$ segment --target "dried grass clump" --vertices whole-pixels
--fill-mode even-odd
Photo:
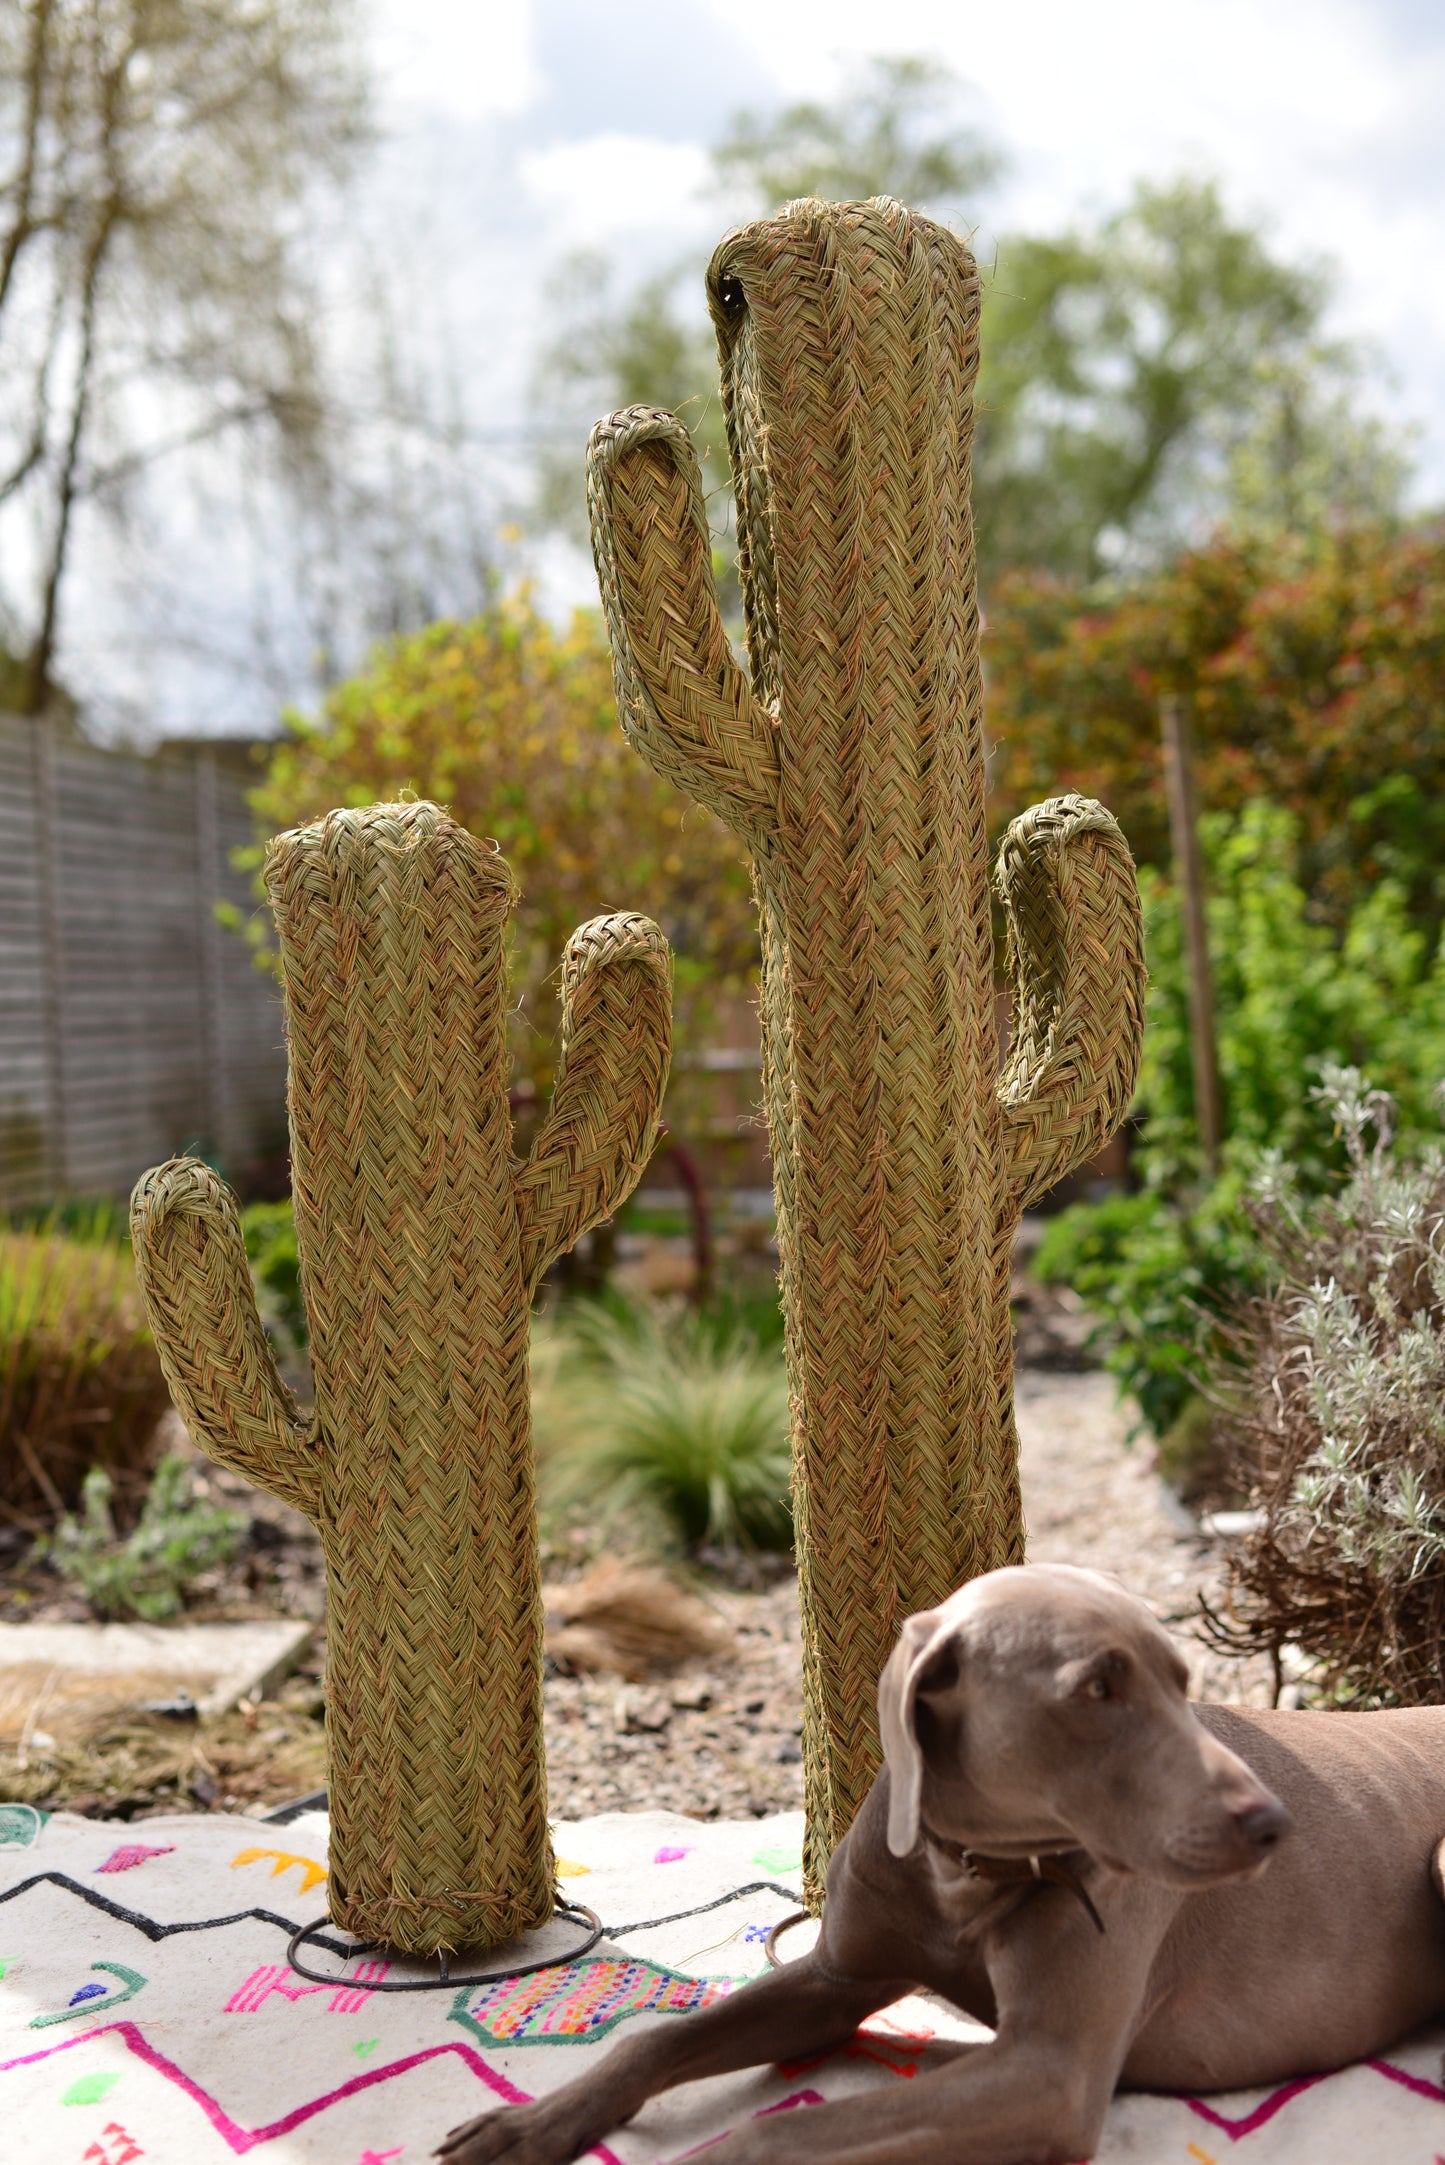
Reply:
[[[113,1704],[113,1683],[92,1712],[80,1699],[32,1691],[30,1707],[17,1714],[14,1699],[0,1700],[0,1802],[20,1802],[115,1820],[158,1810],[263,1809],[322,1787],[327,1775],[324,1727],[312,1708],[316,1688],[296,1678],[277,1699],[254,1706],[248,1702],[209,1723],[182,1722]],[[138,1674],[127,1681],[137,1701],[147,1695],[148,1678]],[[174,1689],[173,1677],[159,1687]]]
[[[1329,1066],[1318,1094],[1331,1107],[1349,1155],[1349,1178],[1331,1201],[1308,1209],[1278,1161],[1265,1164],[1254,1195],[1254,1218],[1275,1267],[1270,1289],[1241,1310],[1232,1330],[1232,1367],[1218,1366],[1214,1375],[1241,1480],[1265,1518],[1231,1560],[1226,1614],[1208,1620],[1217,1643],[1239,1653],[1296,1647],[1319,1664],[1324,1688],[1344,1704],[1438,1702],[1445,1649],[1445,1153],[1438,1146],[1413,1165],[1393,1153],[1390,1098],[1368,1088],[1357,1070]]]
[[[706,1609],[666,1575],[654,1569],[607,1556],[579,1580],[546,1590],[546,1648],[549,1656],[573,1670],[614,1672],[630,1682],[673,1670],[692,1660],[719,1654],[726,1637]]]
[[[114,1480],[114,1504],[122,1524],[131,1521],[145,1493],[147,1476],[157,1456],[154,1431],[170,1400],[143,1313],[129,1251],[109,1243],[85,1243],[50,1234],[18,1233],[0,1236],[0,1518],[38,1529],[79,1504],[85,1476],[93,1465],[103,1466]]]

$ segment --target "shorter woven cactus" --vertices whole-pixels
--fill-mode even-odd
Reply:
[[[653,1147],[670,1054],[670,962],[665,940],[645,917],[601,916],[574,933],[563,964],[563,1049],[551,1107],[525,1164],[514,1159],[507,1092],[505,924],[517,893],[507,864],[430,803],[342,811],[272,842],[265,872],[280,939],[288,1025],[293,1189],[316,1390],[315,1416],[304,1420],[279,1377],[256,1310],[235,1202],[210,1167],[183,1157],[142,1177],[133,1196],[132,1227],[140,1277],[167,1381],[193,1439],[212,1457],[311,1517],[323,1539],[329,1590],[327,1709],[331,1798],[330,1913],[340,1927],[411,1953],[496,1943],[547,1919],[554,1899],[541,1737],[541,1620],[527,1362],[529,1302],[548,1264],[631,1192]]]

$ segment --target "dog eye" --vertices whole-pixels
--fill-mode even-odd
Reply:
[[[1106,1678],[1098,1675],[1088,1678],[1082,1687],[1083,1695],[1094,1701],[1106,1701],[1113,1696],[1110,1684]]]

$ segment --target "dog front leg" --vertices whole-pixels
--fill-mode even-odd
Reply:
[[[1000,1927],[985,1955],[998,2011],[997,2034],[938,2070],[835,2103],[752,2119],[707,2151],[707,2165],[1044,2165],[1092,2157],[1147,1991],[1163,1915],[1155,1891],[1128,1887],[1114,1890],[1104,1940],[1064,1892],[1040,1892]]]
[[[597,2065],[545,2098],[482,2116],[451,2131],[435,2154],[449,2165],[566,2165],[631,2117],[651,2096],[680,2083],[824,2051],[849,2039],[863,2019],[909,1990],[908,1981],[842,1978],[829,1971],[814,1953],[749,1983],[707,2009],[689,2015],[660,2017],[630,2030]]]
[[[979,2043],[940,2069],[835,2102],[753,2117],[706,2150],[707,2165],[1061,2165],[1093,2156],[1111,2093],[1109,2079],[1043,2049]]]

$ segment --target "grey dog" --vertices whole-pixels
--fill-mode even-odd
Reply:
[[[831,1862],[817,1948],[700,2013],[635,2025],[599,2066],[539,2101],[486,2115],[452,2132],[437,2153],[451,2165],[565,2165],[671,2085],[836,2047],[869,2015],[914,1988],[933,1990],[995,2031],[990,2041],[941,2049],[940,2064],[908,2085],[796,2113],[757,2117],[708,2150],[709,2165],[766,2165],[799,2158],[827,2165],[1037,2165],[1093,2155],[1115,2087],[1156,2090],[1240,2088],[1336,2067],[1378,2052],[1445,2007],[1445,1708],[1358,1713],[1266,1712],[1187,1703],[1185,1663],[1146,1607],[1103,1576],[1039,1565],[990,1573],[906,1624],[879,1685],[885,1768]]]

